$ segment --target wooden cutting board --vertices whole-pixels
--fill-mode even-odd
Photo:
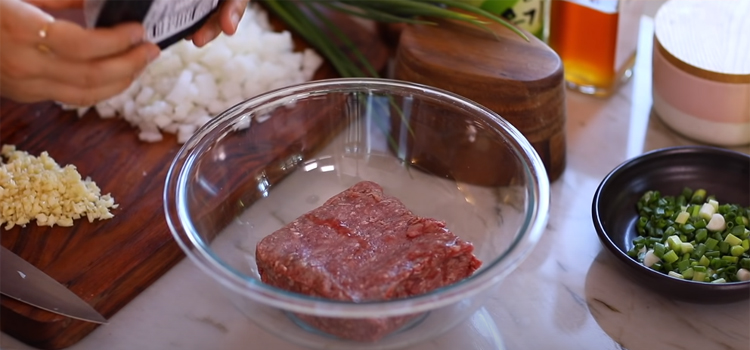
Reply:
[[[83,177],[90,176],[105,193],[111,193],[119,205],[113,219],[89,223],[86,219],[76,221],[74,227],[39,227],[34,224],[1,231],[0,243],[59,281],[108,318],[112,316],[183,258],[183,253],[171,236],[164,217],[162,195],[168,167],[180,147],[173,136],[167,134],[162,142],[146,143],[139,141],[134,128],[121,119],[101,119],[92,111],[80,119],[75,112],[63,111],[53,103],[20,104],[2,99],[0,107],[0,144],[11,144],[34,155],[46,151],[61,165],[74,164]],[[4,296],[0,301],[0,330],[32,346],[44,349],[60,349],[73,345],[95,329],[99,325],[72,319],[35,308]],[[388,51],[375,30],[338,13],[329,12],[328,16],[348,33],[372,64],[382,70],[388,59]],[[327,63],[316,72],[314,79],[334,78],[338,75]],[[290,142],[314,143],[323,141],[305,132],[296,134]],[[258,168],[283,156],[283,148],[258,160]],[[298,49],[307,46],[298,38],[294,38]],[[271,19],[277,29],[284,26],[277,20]]]

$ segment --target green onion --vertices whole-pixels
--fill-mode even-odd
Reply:
[[[692,205],[694,206],[691,206],[691,217],[693,217],[694,218],[699,216],[700,214],[700,206],[696,205]]]
[[[724,242],[728,243],[731,246],[737,246],[741,244],[742,242],[743,241],[734,235],[735,234],[729,233],[724,240]]]
[[[678,251],[680,251],[681,247],[681,243],[682,243],[679,237],[675,235],[674,235],[667,237],[667,243],[670,249]]]
[[[677,255],[674,250],[671,250],[664,254],[663,259],[665,261],[669,263],[673,263],[679,259]]]
[[[342,77],[361,77],[378,75],[364,56],[348,37],[346,33],[329,20],[320,10],[324,8],[382,23],[399,23],[429,25],[436,24],[430,19],[448,19],[466,22],[488,31],[487,23],[494,22],[502,25],[528,41],[530,40],[523,32],[502,18],[473,5],[457,0],[311,0],[297,1],[275,0],[261,0],[260,3],[277,16],[289,27],[326,58]]]
[[[690,268],[690,261],[688,260],[682,260],[677,263],[677,267],[678,269],[681,273]]]
[[[725,241],[721,241],[718,245],[720,253],[723,254],[728,254],[729,252],[730,245],[729,243]]]
[[[734,282],[748,279],[750,274],[750,231],[747,227],[750,222],[750,207],[743,207],[737,204],[721,203],[712,195],[708,195],[705,189],[692,190],[686,186],[678,196],[663,195],[658,191],[645,191],[636,204],[636,209],[639,216],[635,225],[637,236],[632,240],[633,246],[627,253],[642,264],[647,255],[649,260],[650,268],[676,278],[690,279],[694,281],[718,283]],[[651,254],[640,253],[647,251]]]
[[[704,203],[706,195],[706,191],[703,189],[699,189],[695,191],[691,197],[691,203],[698,204]]]
[[[695,241],[700,243],[705,241],[707,238],[708,233],[706,229],[700,228],[702,229],[698,229],[695,234]]]
[[[677,217],[676,216],[675,222],[681,224],[685,224],[690,217],[690,214],[685,211],[686,212],[680,212]]]
[[[714,238],[709,238],[706,240],[706,244],[707,248],[709,251],[714,250],[719,241]]]
[[[735,264],[739,261],[738,256],[725,255],[720,258],[723,260],[730,263]]]
[[[654,254],[659,258],[663,258],[665,251],[666,253],[666,249],[665,245],[660,242],[658,242],[654,244],[653,249]]]
[[[744,250],[741,245],[737,245],[729,249],[729,254],[732,254],[733,257],[743,256],[741,254],[745,252],[745,248]]]
[[[707,276],[706,272],[703,272],[695,271],[692,280],[695,281],[704,281],[704,280]]]

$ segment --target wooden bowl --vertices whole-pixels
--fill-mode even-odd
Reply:
[[[438,21],[438,26],[410,25],[404,27],[399,38],[394,70],[394,78],[425,84],[444,89],[468,98],[492,110],[515,126],[532,144],[544,163],[551,181],[557,179],[564,170],[566,157],[565,124],[566,117],[563,66],[559,56],[541,41],[528,33],[529,42],[503,26],[494,23],[488,26],[495,34],[464,22],[450,21]],[[481,143],[467,143],[462,141],[466,136],[459,132],[442,135],[420,135],[417,128],[413,136],[416,143],[415,150],[443,147],[447,150],[443,157],[454,159],[464,165],[473,165],[449,167],[472,169],[470,174],[461,174],[461,178],[479,185],[495,185],[505,183],[510,180],[503,170],[504,160],[496,156],[493,149],[480,147]],[[481,140],[486,136],[483,130],[479,130],[471,139]],[[412,158],[419,163],[426,163],[417,152]],[[420,120],[413,122],[431,124],[431,120]],[[428,169],[437,173],[441,169]]]

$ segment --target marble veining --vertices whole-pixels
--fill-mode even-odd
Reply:
[[[658,148],[696,143],[678,135],[663,124],[651,110],[651,73],[650,64],[653,24],[650,17],[643,17],[634,78],[610,99],[598,99],[571,92],[567,93],[568,123],[568,164],[563,176],[551,185],[551,215],[544,237],[525,262],[507,278],[482,309],[454,330],[438,339],[413,347],[408,350],[514,350],[537,349],[573,350],[679,350],[750,349],[750,300],[720,305],[705,305],[677,302],[656,294],[629,277],[601,246],[591,221],[590,210],[592,196],[601,179],[618,164],[641,153]],[[184,260],[93,333],[69,349],[74,350],[130,350],[134,349],[237,350],[257,349],[297,350],[301,349],[260,329],[233,308],[222,290],[188,260]],[[7,350],[34,350],[5,334],[0,334],[0,348]],[[749,145],[735,149],[750,154]]]

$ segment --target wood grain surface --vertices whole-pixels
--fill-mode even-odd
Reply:
[[[496,22],[488,26],[494,33],[464,22],[437,19],[438,25],[409,25],[404,27],[399,37],[394,67],[395,78],[438,87],[466,97],[494,111],[513,125],[526,137],[539,154],[547,169],[551,181],[559,178],[565,168],[566,152],[565,122],[566,118],[564,81],[562,62],[557,54],[540,40],[527,33],[529,42]],[[505,161],[501,158],[494,157],[494,148],[484,150],[466,149],[461,156],[454,154],[462,150],[443,146],[447,152],[443,157],[431,151],[432,157],[457,159],[461,164],[447,165],[451,169],[467,169],[466,173],[454,174],[465,181],[483,185],[498,185],[507,183],[509,176],[504,172]],[[415,148],[435,149],[445,145],[461,145],[463,140],[442,138],[439,143],[415,144]],[[442,169],[429,169],[439,174]],[[423,160],[422,164],[430,164],[430,160]],[[426,136],[420,140],[433,139]]]
[[[101,119],[93,111],[80,118],[73,112],[62,110],[52,102],[22,104],[0,100],[0,144],[15,144],[18,149],[36,155],[45,150],[61,165],[74,164],[83,177],[90,176],[105,193],[111,193],[119,205],[112,219],[90,223],[86,220],[77,220],[73,227],[38,227],[33,223],[1,232],[1,243],[66,286],[108,318],[112,316],[184,257],[173,239],[165,221],[162,197],[167,170],[180,146],[172,135],[166,135],[163,141],[156,143],[144,143],[138,140],[136,130],[122,119]],[[9,298],[0,299],[0,330],[32,346],[43,349],[60,349],[73,345],[99,326],[41,310]],[[328,12],[329,17],[346,31],[374,66],[383,69],[388,58],[387,49],[373,29],[340,14]],[[296,131],[289,134],[289,145],[305,144],[309,150],[326,141],[314,133]],[[272,147],[263,156],[250,159],[258,169],[288,155],[289,147]],[[334,78],[338,75],[327,63],[316,72],[314,79]],[[295,36],[297,50],[306,46]],[[282,27],[279,21],[271,18],[276,28]],[[325,117],[325,113],[317,113],[309,118]]]

